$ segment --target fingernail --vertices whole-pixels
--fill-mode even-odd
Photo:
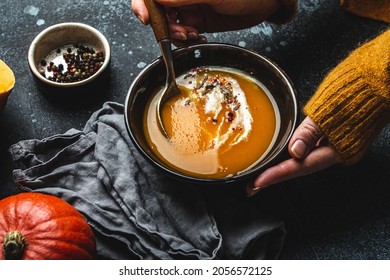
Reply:
[[[199,39],[199,43],[207,43],[207,38],[206,37],[202,37]]]
[[[305,142],[299,139],[295,141],[291,148],[291,151],[294,157],[298,158],[302,158],[306,156],[307,152],[307,146]]]
[[[137,17],[143,25],[146,25],[144,20],[140,15],[136,15]]]
[[[249,189],[248,191],[247,189],[247,197],[251,197],[255,195],[258,191],[253,189]]]
[[[254,195],[261,190],[266,187],[268,186],[259,186],[255,187],[254,184],[254,182],[249,182],[246,187],[247,198],[248,197],[250,197]]]
[[[191,40],[197,40],[199,36],[198,35],[197,33],[193,32],[189,32],[188,35],[188,39]]]
[[[172,39],[176,40],[180,40],[183,41],[187,40],[187,37],[184,33],[180,32],[176,32],[172,34]]]

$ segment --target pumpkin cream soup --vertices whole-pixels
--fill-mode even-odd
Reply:
[[[144,129],[148,143],[158,157],[169,166],[188,175],[203,178],[224,178],[243,172],[261,160],[272,146],[278,127],[279,114],[276,104],[268,90],[258,81],[246,74],[230,68],[204,67],[194,69],[176,79],[181,93],[167,101],[163,106],[162,113],[162,119],[169,138],[168,140],[157,125],[156,106],[160,92],[153,97],[144,116]]]

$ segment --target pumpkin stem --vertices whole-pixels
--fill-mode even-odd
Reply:
[[[3,254],[5,259],[12,260],[19,260],[22,258],[26,244],[26,242],[24,236],[18,231],[13,231],[5,234],[3,244]]]

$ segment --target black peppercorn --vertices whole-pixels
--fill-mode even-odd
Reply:
[[[56,66],[52,60],[46,68],[48,72],[53,72],[52,76],[47,77],[49,80],[54,81],[61,83],[67,83],[71,82],[80,81],[89,77],[95,74],[100,68],[103,64],[105,58],[104,53],[100,50],[94,50],[93,48],[78,44],[74,44],[73,48],[69,47],[63,47],[67,51],[62,53],[62,58],[66,65],[60,63]],[[41,61],[41,66],[46,66],[47,63],[45,59]],[[61,53],[61,49],[57,49],[55,53]]]

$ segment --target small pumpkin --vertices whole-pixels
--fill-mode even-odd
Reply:
[[[57,197],[51,195],[39,193],[21,193],[0,200],[0,242],[1,246],[0,259],[77,259],[94,259],[96,255],[96,246],[93,232],[81,213],[65,201]]]
[[[8,97],[14,87],[15,82],[15,78],[14,74],[12,70],[5,62],[0,59],[0,113],[2,112],[7,102]]]

